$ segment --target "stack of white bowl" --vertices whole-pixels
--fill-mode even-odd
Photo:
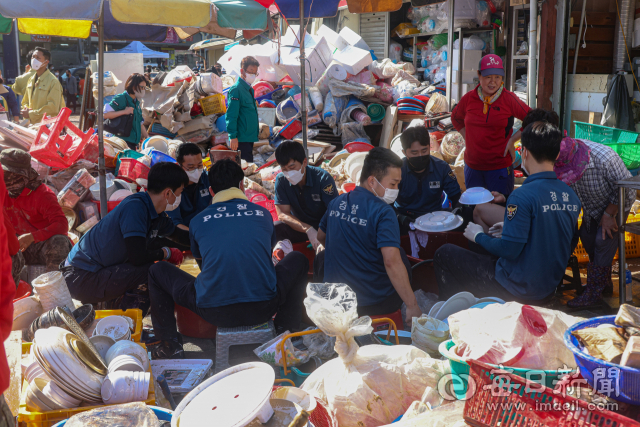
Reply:
[[[93,335],[103,335],[111,337],[114,341],[129,340],[131,339],[131,334],[130,323],[121,316],[108,316],[108,317],[101,319],[97,324]]]
[[[93,335],[90,339],[91,342],[95,347],[98,352],[102,358],[106,361],[106,355],[110,348],[115,344],[115,340],[109,336],[99,335]],[[130,342],[128,341],[121,341],[124,342]]]
[[[125,354],[118,356],[114,357],[111,362],[108,366],[108,372],[111,373],[118,371],[137,372],[144,372],[142,364],[136,357]]]
[[[39,378],[47,380],[50,380],[49,376],[43,370],[35,359],[27,368],[24,373],[24,377],[30,384],[34,379]]]
[[[138,372],[119,371],[115,372],[110,372],[105,379],[101,389],[101,395],[105,404],[119,404],[146,400],[148,396],[149,385],[150,381],[150,373],[146,372]]]
[[[44,312],[49,311],[59,306],[66,306],[71,310],[75,310],[75,306],[70,295],[66,282],[61,272],[56,271],[43,274],[34,279],[32,283],[35,290],[38,295]]]
[[[101,387],[105,377],[97,371],[106,371],[105,367],[99,359],[95,358],[93,368],[84,362],[72,348],[72,344],[82,349],[82,354],[86,357],[93,357],[87,346],[72,333],[59,327],[51,327],[47,329],[40,329],[36,331],[32,351],[38,363],[42,369],[52,380],[55,384],[73,399],[91,404],[102,404]]]
[[[126,355],[135,357],[140,363],[144,372],[146,372],[149,368],[149,361],[147,353],[143,347],[138,344],[131,341],[119,341],[109,348],[104,358],[109,368],[111,368],[112,362],[119,356]]]

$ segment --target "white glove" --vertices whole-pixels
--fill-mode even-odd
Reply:
[[[496,238],[500,238],[502,237],[503,229],[504,222],[500,222],[493,225],[493,226],[489,228],[489,235],[490,235]]]
[[[311,227],[306,232],[309,238],[309,240],[313,247],[314,251],[317,250],[317,249],[320,244],[319,240],[317,238],[317,231],[315,228]]]
[[[476,236],[481,233],[484,233],[483,227],[474,223],[470,222],[466,228],[464,232],[464,236],[469,240],[473,242],[475,242]]]

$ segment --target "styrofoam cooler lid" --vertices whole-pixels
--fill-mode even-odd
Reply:
[[[461,217],[450,212],[442,211],[429,213],[418,218],[415,222],[415,227],[419,230],[429,232],[441,232],[453,230],[458,227],[463,223],[463,219]]]
[[[265,366],[239,371],[223,378],[207,387],[189,402],[180,415],[180,425],[192,427],[214,425],[218,427],[243,427],[257,417],[262,421],[266,422],[273,413],[269,400],[274,380],[274,371],[270,366],[265,364]]]

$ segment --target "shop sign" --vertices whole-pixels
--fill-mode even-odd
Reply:
[[[44,43],[47,42],[51,42],[51,37],[49,36],[35,35],[31,35],[31,41],[34,42]]]

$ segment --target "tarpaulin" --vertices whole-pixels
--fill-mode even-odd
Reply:
[[[347,2],[349,13],[362,13],[385,12],[391,12],[399,10],[402,6],[402,0],[348,0]]]
[[[9,18],[5,18],[4,16],[0,15],[0,34],[8,34],[10,33],[12,29],[13,19]]]
[[[166,39],[167,33],[167,27],[152,25],[140,25],[121,23],[114,18],[110,8],[108,0],[104,8],[104,21],[105,25],[104,32],[104,40],[133,40],[151,42],[162,42]]]
[[[102,4],[102,0],[32,0],[16,1],[6,0],[0,2],[0,14],[5,17],[10,18],[32,18],[62,20],[78,20],[91,22],[99,19]]]
[[[111,0],[110,5],[111,11],[115,19],[123,23],[144,24],[161,25],[183,27],[205,27],[211,20],[212,15],[211,12],[212,6],[210,0]]]
[[[55,36],[75,38],[89,38],[91,31],[92,21],[75,20],[65,19],[52,19],[30,18],[18,18],[18,27],[19,31],[26,34]]]
[[[218,23],[218,11],[215,6],[212,10],[212,17],[210,22],[206,26],[197,28],[183,27],[185,28],[175,27],[174,28],[177,34],[182,40],[188,37],[196,34],[199,32],[204,32],[210,34],[214,34],[231,39],[235,39],[236,33],[236,29],[226,28],[222,28]]]
[[[264,6],[253,0],[212,0],[213,5],[218,8],[217,19],[220,26],[226,28],[232,28],[238,30],[262,30],[266,29],[268,12]]]
[[[304,0],[304,18],[328,18],[337,16],[339,0]],[[281,13],[288,19],[299,19],[300,15],[299,0],[277,0],[275,1]]]

